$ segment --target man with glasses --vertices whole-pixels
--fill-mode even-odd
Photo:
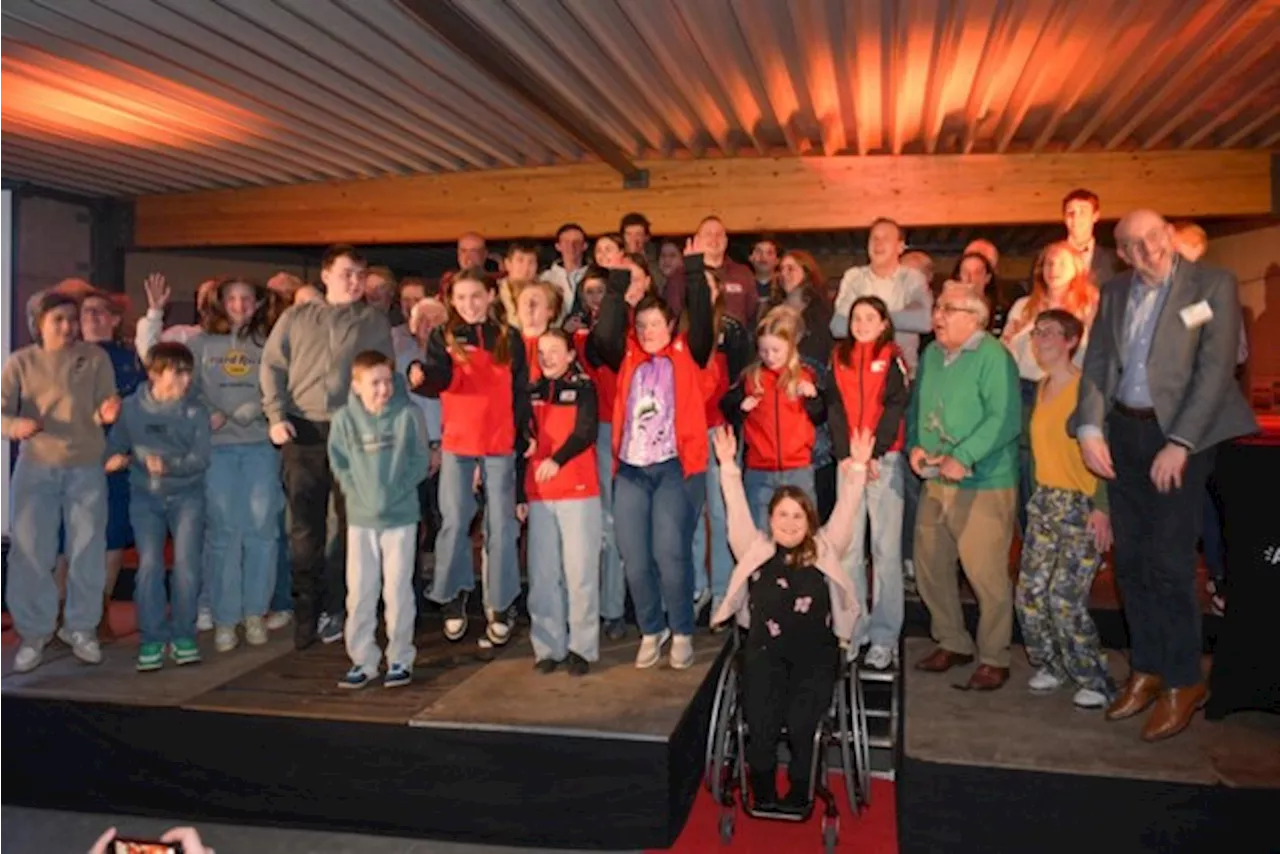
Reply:
[[[1120,257],[1134,269],[1105,283],[1083,368],[1077,409],[1070,425],[1079,442],[1086,466],[1107,481],[1115,542],[1115,573],[1131,635],[1131,673],[1124,688],[1105,714],[1110,721],[1133,717],[1155,705],[1141,733],[1144,740],[1155,741],[1179,734],[1208,697],[1201,666],[1201,613],[1196,593],[1195,550],[1207,480],[1216,444],[1257,431],[1257,423],[1234,377],[1241,315],[1234,275],[1178,257],[1173,228],[1156,212],[1139,209],[1123,217],[1115,231]]]
[[[988,305],[970,286],[952,280],[945,284],[932,311],[935,340],[922,354],[905,425],[910,468],[925,481],[916,516],[914,559],[918,590],[930,614],[935,650],[914,665],[918,671],[941,673],[973,661],[976,643],[966,630],[955,572],[957,558],[977,597],[980,613],[976,644],[979,665],[968,679],[967,689],[988,691],[1000,688],[1008,680],[1013,612],[1008,560],[1015,519],[1018,470],[1017,441],[1022,429],[1017,368],[1004,346],[985,331],[989,317]]]

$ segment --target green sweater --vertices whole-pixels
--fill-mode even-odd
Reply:
[[[906,419],[906,442],[909,450],[919,446],[931,455],[950,455],[972,472],[958,486],[969,489],[1015,488],[1019,480],[1018,439],[1022,430],[1022,408],[1017,367],[1002,343],[983,332],[966,343],[948,364],[946,352],[935,342],[927,347],[920,360]]]

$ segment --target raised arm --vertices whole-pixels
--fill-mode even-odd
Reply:
[[[837,500],[827,523],[822,530],[822,534],[837,555],[843,557],[849,550],[852,544],[857,512],[863,499],[867,468],[875,439],[870,430],[860,429],[849,440],[849,457],[839,463],[837,471]]]
[[[601,304],[595,326],[591,330],[589,341],[590,352],[599,358],[603,364],[615,372],[620,370],[625,353],[628,334],[628,306],[625,297],[630,284],[630,271],[623,269],[610,270],[606,293]]]
[[[727,536],[729,547],[737,559],[741,560],[760,533],[756,527],[748,504],[742,480],[742,474],[736,459],[736,444],[731,430],[721,427],[717,433],[717,442],[724,441],[719,437],[728,435],[728,445],[735,449],[733,454],[723,457],[716,451],[719,462],[721,486],[725,504]]]
[[[453,379],[453,359],[445,343],[443,327],[438,327],[431,332],[428,339],[424,359],[421,365],[424,377],[422,383],[410,389],[413,393],[432,398],[438,398],[439,394],[449,388]],[[523,356],[523,347],[518,352]]]
[[[716,348],[713,311],[710,289],[706,281],[704,262],[704,256],[700,254],[685,255],[686,281],[685,303],[688,314],[688,325],[687,338],[691,355],[698,366],[705,367],[714,353]]]

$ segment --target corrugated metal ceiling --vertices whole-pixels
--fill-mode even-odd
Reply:
[[[1040,151],[1175,148],[1273,148],[1280,140],[1280,0],[599,0],[434,0],[436,10],[460,12],[495,48],[469,56],[421,19],[431,17],[431,4],[385,0],[6,0],[3,6],[0,147],[3,176],[91,194],[120,195],[599,160],[598,138],[632,158]],[[493,61],[500,51],[516,59],[534,85],[570,108],[581,134],[535,99],[502,83]]]

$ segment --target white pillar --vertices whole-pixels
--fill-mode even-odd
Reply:
[[[9,357],[9,351],[13,343],[13,189],[0,189],[0,365]],[[0,536],[9,536],[9,531],[13,529],[13,507],[9,499],[9,441],[0,438]]]

